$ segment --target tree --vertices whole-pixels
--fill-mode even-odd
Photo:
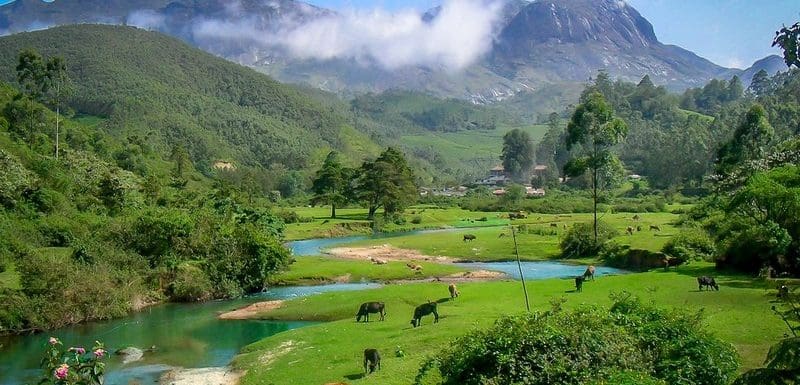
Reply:
[[[766,70],[762,69],[753,75],[750,85],[747,90],[756,96],[760,96],[772,91],[773,87],[772,82]]]
[[[314,194],[311,201],[313,205],[320,204],[331,204],[331,218],[336,219],[336,209],[337,205],[345,204],[347,200],[346,191],[348,183],[348,170],[343,167],[339,160],[339,154],[335,151],[331,151],[327,156],[320,170],[318,170],[312,185],[312,190]]]
[[[780,46],[784,53],[784,60],[788,67],[794,66],[800,67],[800,22],[798,22],[789,27],[784,26],[778,31],[776,31],[776,36],[773,41],[772,46]]]
[[[56,112],[56,146],[55,151],[56,159],[59,159],[59,128],[61,108],[62,98],[67,91],[66,83],[68,79],[66,73],[66,64],[62,57],[51,57],[46,64],[46,76],[48,84],[53,86],[49,88],[54,88],[54,92],[48,92],[46,102],[51,106],[55,106]]]
[[[373,219],[376,212],[380,207],[384,207],[384,216],[389,216],[398,212],[416,199],[417,195],[417,190],[414,180],[414,174],[408,166],[404,156],[396,149],[389,147],[374,161],[364,162],[359,171],[359,175],[354,182],[354,193],[358,200],[364,202],[368,208],[368,218]]]
[[[518,181],[524,180],[534,163],[534,149],[532,141],[528,133],[519,129],[514,129],[505,134],[503,138],[504,142],[502,154],[503,165],[506,171],[511,174],[512,178]]]
[[[597,239],[597,207],[600,170],[619,161],[611,151],[611,147],[622,141],[627,134],[628,128],[624,121],[614,116],[613,110],[601,93],[593,92],[583,96],[582,103],[578,105],[569,122],[567,128],[566,144],[569,149],[578,144],[582,145],[584,154],[569,161],[565,167],[565,174],[572,177],[576,177],[590,171],[594,212],[594,231],[595,243]]]
[[[754,104],[746,114],[734,133],[734,137],[720,148],[718,152],[717,163],[717,172],[721,174],[726,174],[739,165],[749,160],[754,160],[763,158],[766,152],[766,147],[772,140],[774,136],[774,130],[767,119],[766,112],[762,106],[758,104]]]
[[[17,80],[21,88],[24,95],[33,100],[41,102],[45,94],[49,87],[47,72],[47,67],[41,55],[37,52],[30,49],[20,51],[18,58],[18,64],[16,68],[17,74]]]

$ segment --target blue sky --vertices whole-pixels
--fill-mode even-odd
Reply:
[[[775,31],[783,24],[789,25],[800,20],[800,0],[626,0],[651,22],[660,41],[669,44],[674,44],[690,50],[720,65],[744,68],[750,66],[754,61],[779,51],[770,46]],[[442,2],[435,0],[306,0],[311,3],[323,7],[336,9],[355,8],[381,8],[393,10],[408,8],[425,10]]]

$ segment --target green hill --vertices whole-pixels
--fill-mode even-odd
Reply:
[[[32,48],[46,56],[62,56],[66,61],[75,90],[68,103],[77,113],[103,117],[102,129],[121,139],[133,135],[146,139],[149,145],[166,154],[173,145],[180,144],[186,147],[196,167],[203,172],[209,172],[214,161],[219,159],[232,160],[245,165],[267,167],[278,164],[294,169],[306,168],[314,155],[335,148],[342,150],[350,157],[360,159],[371,146],[367,143],[369,139],[347,129],[343,117],[318,103],[294,87],[281,84],[264,75],[191,47],[171,37],[130,27],[99,25],[77,25],[0,37],[0,78],[12,84],[16,81],[14,69],[18,52],[25,48]]]

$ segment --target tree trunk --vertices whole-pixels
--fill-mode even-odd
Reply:
[[[378,207],[376,206],[371,206],[369,207],[368,216],[367,220],[374,220],[374,217]]]
[[[598,188],[597,184],[598,180],[598,172],[599,166],[597,161],[598,151],[597,144],[596,140],[593,140],[593,174],[592,178],[593,198],[593,220],[594,242],[596,247],[598,239],[597,216],[597,194]]]
[[[332,203],[331,206],[331,219],[336,219],[336,207],[335,203]]]

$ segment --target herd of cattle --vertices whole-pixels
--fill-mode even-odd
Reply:
[[[369,322],[369,315],[377,313],[380,315],[380,320],[383,321],[386,315],[384,302],[365,302],[360,305],[356,317],[356,322],[361,322],[362,318],[365,322]],[[439,319],[436,302],[429,301],[420,305],[415,308],[410,323],[415,328],[421,325],[422,317],[433,314],[434,318],[434,323],[438,323]],[[365,373],[369,374],[380,368],[381,357],[377,349],[372,348],[364,349],[364,357],[363,364]],[[590,280],[594,280],[596,270],[595,266],[589,265],[583,274],[574,278],[576,292],[582,292],[584,281]],[[703,276],[697,278],[698,286],[698,290],[702,291],[704,287],[708,290],[714,289],[718,291],[719,287],[713,277]],[[671,267],[676,267],[687,262],[685,259],[676,257],[666,257],[663,261],[665,270]],[[455,284],[451,283],[448,287],[451,300],[459,296],[459,292]],[[472,234],[464,234],[463,239],[464,242],[476,240],[476,236]],[[651,225],[650,230],[661,231],[658,226]],[[408,264],[411,269],[419,265]],[[627,233],[632,233],[633,229],[629,227]]]

